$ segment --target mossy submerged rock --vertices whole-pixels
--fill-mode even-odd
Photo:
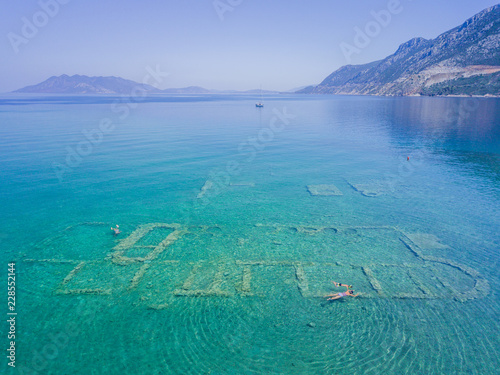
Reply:
[[[317,185],[307,185],[307,189],[312,196],[342,196],[343,194],[335,185],[331,184],[321,184]]]

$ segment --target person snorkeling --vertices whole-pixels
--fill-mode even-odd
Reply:
[[[329,300],[334,300],[339,299],[346,296],[357,297],[360,293],[354,294],[354,290],[351,289],[352,285],[343,284],[332,281],[336,287],[346,287],[346,291],[334,294],[331,294],[326,297],[332,297],[327,299]]]
[[[116,236],[122,232],[119,229],[119,225],[116,225],[116,228],[111,227],[111,230],[114,232],[113,235]]]

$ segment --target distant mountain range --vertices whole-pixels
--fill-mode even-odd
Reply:
[[[133,92],[136,89],[141,89],[150,92],[158,92],[158,89],[152,86],[144,84],[140,84],[136,82],[117,77],[90,77],[83,75],[77,75],[69,76],[64,74],[60,76],[53,76],[46,80],[36,85],[28,86],[15,91],[21,93],[49,93],[72,94],[124,94]]]
[[[197,86],[193,86],[182,88],[172,88],[161,90],[146,84],[142,84],[129,80],[118,77],[109,76],[107,77],[90,77],[83,75],[77,75],[69,76],[65,74],[60,76],[54,76],[36,85],[28,86],[13,92],[22,93],[46,93],[69,94],[122,94],[129,95],[134,93],[138,90],[145,91],[149,93],[182,94],[197,94],[224,93],[257,94],[262,92],[258,89],[245,91],[241,91],[229,90],[225,91],[221,90],[210,90]],[[279,93],[276,91],[268,91],[262,90],[263,94]]]
[[[457,27],[442,34],[434,39],[415,38],[399,46],[396,52],[382,60],[362,65],[346,65],[337,70],[324,79],[319,85],[297,89],[296,93],[315,94],[386,95],[394,96],[419,95],[500,95],[500,4],[484,10]],[[208,94],[212,93],[259,94],[260,90],[237,91],[233,90],[211,90],[196,86],[161,90],[152,86],[117,77],[90,77],[82,75],[62,75],[52,77],[39,84],[25,87],[16,91],[22,93],[98,94],[131,94],[140,89],[149,93],[182,94]],[[267,94],[274,94],[278,91],[261,91]]]
[[[394,54],[382,60],[362,65],[345,65],[327,77],[318,86],[310,86],[296,92],[299,93],[327,94],[378,95],[500,95],[500,4],[489,8],[475,15],[460,26],[446,32],[434,39],[415,38],[401,45]]]

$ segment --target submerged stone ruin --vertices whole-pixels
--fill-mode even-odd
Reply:
[[[229,228],[217,226],[185,226],[181,224],[153,223],[140,225],[110,249],[95,249],[92,259],[67,259],[62,257],[22,259],[25,263],[63,267],[67,271],[51,292],[57,295],[112,295],[118,293],[137,293],[139,302],[149,309],[160,310],[169,308],[167,298],[214,298],[255,297],[264,298],[272,292],[272,287],[292,288],[304,298],[324,298],[329,293],[339,292],[331,284],[332,280],[353,283],[362,298],[427,299],[455,299],[461,302],[486,296],[489,292],[489,283],[476,270],[448,259],[428,255],[431,249],[449,248],[434,235],[423,233],[406,233],[393,226],[354,227],[268,224],[257,224],[248,230],[254,237],[242,242],[240,237],[233,239],[239,251],[233,253],[219,252],[212,257],[184,259],[184,255],[211,245],[219,236],[224,237],[224,244],[233,241]],[[86,230],[100,237],[110,225],[103,223],[85,223],[68,228],[60,234],[41,243],[40,249],[55,249],[66,243],[79,231]],[[321,255],[316,255],[310,244],[329,243],[330,239],[334,245]],[[356,254],[354,248],[370,243],[371,253]],[[296,253],[297,260],[289,256],[298,246],[309,250]],[[189,238],[196,238],[197,249],[190,248]],[[258,237],[261,242],[244,252]],[[92,238],[86,238],[85,246],[92,246]],[[84,246],[76,241],[73,246]],[[310,254],[308,260],[301,254]]]

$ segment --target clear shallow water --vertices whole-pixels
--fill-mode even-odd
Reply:
[[[275,373],[280,374],[498,374],[500,351],[499,326],[500,164],[500,107],[498,99],[405,98],[279,96],[266,98],[263,110],[254,107],[257,98],[216,96],[151,98],[140,103],[115,104],[112,97],[3,96],[0,100],[0,186],[2,262],[16,260],[18,271],[18,314],[17,365],[49,374]],[[330,280],[352,283],[363,298],[326,302],[324,296],[337,291]],[[105,118],[115,127],[90,148],[83,132],[93,132]],[[342,195],[311,195],[315,185],[334,185]],[[109,227],[118,223],[123,232],[116,238],[110,234]]]

